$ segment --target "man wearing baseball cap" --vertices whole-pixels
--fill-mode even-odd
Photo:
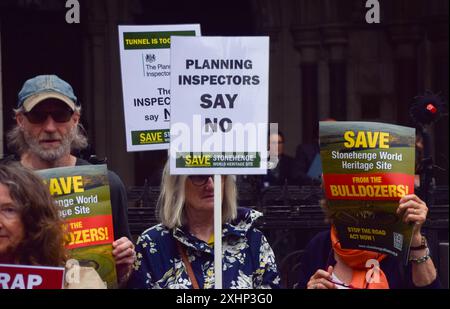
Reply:
[[[14,110],[17,126],[8,133],[8,148],[17,154],[22,165],[35,170],[69,166],[86,165],[90,163],[72,155],[72,151],[84,149],[88,144],[86,136],[82,133],[79,121],[81,113],[81,108],[70,84],[55,75],[39,75],[26,81],[18,95],[17,109]],[[110,187],[114,234],[117,239],[113,244],[113,255],[116,261],[119,283],[123,284],[131,270],[135,257],[134,246],[131,240],[127,217],[127,201],[125,188],[120,178],[113,171],[108,171],[108,175]]]

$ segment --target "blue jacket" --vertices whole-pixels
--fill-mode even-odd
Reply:
[[[205,242],[198,239],[183,228],[171,230],[160,224],[145,231],[138,239],[136,245],[137,258],[128,284],[129,288],[165,288],[188,289],[192,288],[192,284],[186,271],[177,249],[176,242],[181,242],[185,248],[194,273],[200,287],[207,289],[214,288],[214,249]],[[222,279],[224,288],[238,289],[249,288],[279,288],[280,278],[277,269],[273,252],[266,239],[260,231],[253,227],[255,220],[262,214],[253,210],[238,207],[238,216],[233,222],[224,224],[222,240],[223,248],[223,272]]]
[[[323,269],[326,270],[330,265],[334,266],[336,263],[331,245],[330,230],[319,233],[315,236],[306,247],[301,260],[300,277],[296,287],[299,288],[306,288],[307,283],[312,275],[319,269]],[[414,285],[412,279],[412,268],[410,263],[405,268],[400,260],[388,255],[387,257],[380,262],[380,267],[386,275],[390,289],[402,289],[419,288]],[[437,277],[430,285],[421,288],[435,289],[442,287]]]

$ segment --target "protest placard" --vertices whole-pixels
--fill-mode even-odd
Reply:
[[[400,198],[405,195],[414,193],[415,136],[415,132],[413,128],[381,123],[367,122],[320,122],[320,137],[321,157],[323,169],[323,184],[327,201],[327,207],[334,224],[337,230],[339,239],[343,248],[353,248],[376,251],[406,258],[408,253],[412,232],[412,226],[403,222],[401,217],[396,214]]]
[[[215,242],[214,247],[215,289],[222,289],[222,219],[221,174],[265,174],[267,167],[268,96],[269,37],[191,37],[171,36],[171,43],[171,101],[170,152],[170,174],[214,174],[214,228]]]
[[[68,239],[67,247],[70,251],[70,257],[78,261],[80,266],[93,267],[107,284],[108,288],[117,288],[117,279],[115,261],[112,255],[112,244],[114,237],[110,196],[110,191],[106,165],[86,165],[84,166],[66,167],[41,170],[37,171],[43,178],[56,202],[59,207],[60,216],[65,220],[64,226]]]
[[[170,57],[170,35],[191,36],[200,35],[200,24],[187,25],[132,26],[119,26],[119,38],[125,123],[126,131],[127,151],[139,151],[165,149],[169,149],[170,104],[171,100],[170,91],[170,76],[171,72]]]
[[[64,277],[65,267],[60,267],[34,266],[17,265],[0,264],[0,289],[62,289],[64,284]]]
[[[170,165],[171,174],[265,174],[267,166],[268,91],[269,37],[187,37],[173,36],[171,50],[171,92],[172,96],[171,121]]]

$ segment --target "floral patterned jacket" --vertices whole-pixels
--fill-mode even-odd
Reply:
[[[157,288],[190,289],[192,285],[176,246],[176,240],[184,245],[200,288],[209,289],[214,288],[214,249],[205,242],[198,239],[182,228],[171,230],[160,224],[145,231],[138,239],[136,245],[137,258],[128,284],[129,288]],[[224,224],[222,241],[223,245],[223,287],[234,289],[257,288],[280,288],[280,279],[275,262],[274,254],[264,235],[252,225],[262,214],[256,211],[244,208],[238,208],[238,216],[233,222]]]

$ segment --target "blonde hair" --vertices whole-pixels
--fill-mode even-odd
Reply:
[[[180,227],[186,224],[186,220],[184,212],[185,198],[185,183],[187,179],[188,175],[170,175],[170,171],[169,163],[167,162],[164,169],[162,177],[160,195],[157,203],[159,219],[163,225],[170,229]],[[222,208],[222,222],[226,223],[230,222],[237,217],[237,190],[234,176],[229,175],[225,176],[224,193]]]

